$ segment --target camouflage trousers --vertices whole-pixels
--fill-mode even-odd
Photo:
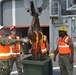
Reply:
[[[20,62],[20,57],[12,57],[10,60],[9,64],[10,66],[10,73],[12,70],[14,62],[16,62],[16,66],[18,71],[18,75],[22,75],[22,66]]]
[[[9,63],[9,59],[3,59],[5,60],[0,60],[0,75],[10,75],[10,71],[9,68],[10,70]]]
[[[65,54],[67,55],[59,55],[59,63],[61,75],[73,75],[73,64],[71,64],[69,60],[70,58],[70,54]]]

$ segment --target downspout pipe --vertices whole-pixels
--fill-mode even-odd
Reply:
[[[53,29],[52,18],[49,18],[49,50],[50,48],[49,52],[55,51],[53,50],[54,48],[54,44],[53,39],[54,41],[53,36]],[[50,8],[52,0],[50,0],[49,3],[49,15],[50,15],[52,14],[51,7]],[[50,16],[49,16],[49,17],[50,17]]]
[[[1,15],[0,19],[1,17],[1,23],[0,23],[3,27],[3,1],[0,2],[0,7],[1,11],[0,9],[1,13],[0,15]]]
[[[16,24],[16,5],[15,2],[16,4],[15,0],[12,0],[12,25],[15,26]]]

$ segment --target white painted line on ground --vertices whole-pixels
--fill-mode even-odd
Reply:
[[[13,71],[13,72],[10,73],[12,74],[17,74],[18,72],[17,71]]]
[[[53,70],[57,70],[61,68],[58,67],[53,67]],[[13,71],[13,72],[10,73],[12,74],[17,74],[18,72],[17,71]],[[74,65],[74,68],[76,68],[76,65]]]
[[[53,67],[53,70],[61,69],[59,67]]]

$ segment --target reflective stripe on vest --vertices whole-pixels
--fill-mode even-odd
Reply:
[[[8,53],[0,53],[0,56],[10,56],[12,54]]]
[[[18,42],[17,44],[11,45],[10,48],[12,56],[14,56],[15,57],[20,55],[20,44]],[[12,37],[10,36],[7,38],[12,39]],[[16,35],[16,39],[19,39],[18,35],[17,37]]]
[[[47,53],[47,49],[45,48],[46,49],[41,49],[42,53],[42,54],[46,54]]]
[[[71,52],[69,45],[65,43],[68,43],[69,37],[66,37],[66,38],[65,37],[62,39],[62,38],[59,38],[59,40],[58,40],[58,51],[59,51],[59,54],[67,54]],[[64,38],[65,38],[65,39]],[[63,39],[64,39],[64,40]]]
[[[69,47],[69,45],[65,44],[65,46],[57,46],[60,47],[65,47],[63,48],[68,47]]]
[[[42,54],[46,54],[47,52],[46,46],[44,41],[42,44],[41,42],[41,50]]]
[[[0,59],[7,59],[11,58],[11,54],[9,53],[0,53]]]
[[[20,55],[20,51],[16,53],[15,54],[12,50],[12,47],[10,45],[10,48],[11,52],[9,52],[13,55]]]
[[[11,58],[11,55],[9,46],[4,46],[0,45],[0,59],[7,59]],[[0,35],[0,37],[1,37],[1,36]]]

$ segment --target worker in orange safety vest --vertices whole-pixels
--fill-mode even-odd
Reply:
[[[59,37],[57,41],[57,48],[55,52],[54,59],[54,61],[56,61],[56,57],[58,53],[59,55],[59,63],[60,71],[61,75],[73,75],[73,68],[74,56],[74,52],[73,43],[71,38],[67,33],[67,28],[65,26],[61,26],[58,31],[59,33]]]
[[[46,35],[43,35],[43,40],[40,42],[41,46],[41,54],[44,55],[49,54],[49,49],[47,37]]]
[[[10,73],[9,69],[10,69],[9,65],[9,61],[11,57],[10,49],[8,45],[4,46],[3,47],[0,43],[0,75],[10,75]],[[3,29],[4,27],[0,25],[0,37],[3,37],[4,33],[5,33]]]
[[[20,61],[20,54],[21,52],[23,57],[24,55],[24,53],[20,44],[21,43],[17,43],[10,46],[10,48],[12,57],[10,61],[10,73],[12,70],[14,62],[16,62],[16,64],[18,71],[18,75],[22,75],[22,67]],[[11,26],[10,29],[11,35],[7,38],[12,39],[20,39],[19,36],[16,35],[16,30],[15,26]]]

